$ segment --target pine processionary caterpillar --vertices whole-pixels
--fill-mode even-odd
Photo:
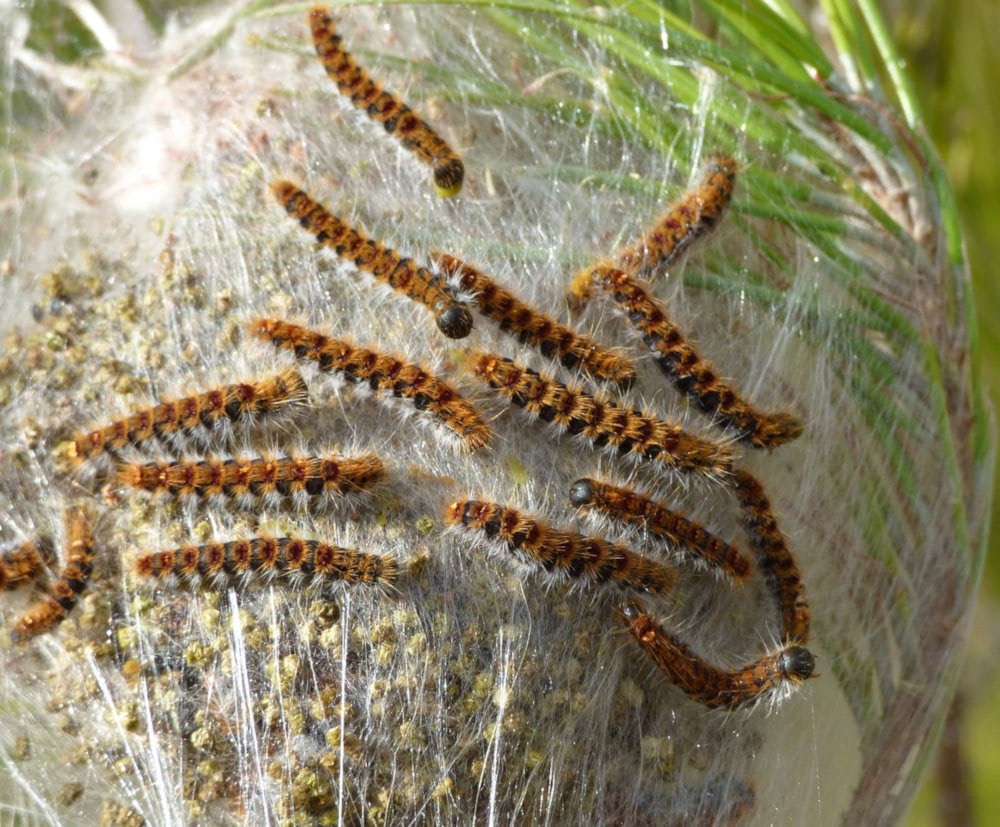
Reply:
[[[451,147],[427,124],[397,97],[378,86],[341,45],[341,40],[326,9],[318,7],[310,12],[309,19],[316,52],[328,76],[356,108],[364,109],[372,120],[382,124],[388,133],[396,135],[404,146],[432,168],[435,188],[440,197],[452,197],[461,191],[464,177],[463,163]]]
[[[675,685],[691,697],[711,708],[733,709],[769,697],[776,698],[786,694],[813,675],[814,656],[803,646],[793,645],[765,655],[756,661],[734,670],[722,670],[704,661],[675,635],[663,627],[636,602],[618,611],[626,627],[646,654]]]
[[[629,409],[587,393],[574,386],[568,386],[499,356],[477,351],[470,356],[470,365],[478,378],[546,422],[554,422],[573,435],[579,434],[594,446],[615,448],[619,455],[631,454],[640,459],[658,461],[673,469],[716,477],[726,477],[731,467],[731,452],[728,446],[686,433],[681,427],[633,409]]]
[[[299,188],[287,181],[277,181],[271,184],[272,193],[285,210],[324,245],[400,293],[428,308],[434,316],[437,327],[447,337],[457,339],[466,337],[472,331],[473,321],[467,306],[453,297],[448,291],[443,279],[393,250],[355,230],[333,215]]]
[[[579,507],[593,507],[617,519],[645,526],[651,534],[664,539],[683,553],[687,560],[709,566],[740,583],[747,578],[751,570],[750,564],[738,549],[710,533],[702,526],[668,509],[660,503],[641,493],[589,478],[582,478],[572,484],[569,497],[572,504]]]
[[[593,269],[593,283],[601,286],[622,306],[630,323],[639,331],[645,344],[651,349],[661,370],[672,379],[676,388],[690,399],[703,412],[714,417],[719,424],[736,432],[739,439],[756,448],[773,448],[796,438],[802,433],[803,425],[799,418],[780,412],[759,412],[719,377],[711,363],[702,358],[676,325],[671,322],[660,305],[630,275],[610,267],[600,266]]]
[[[397,563],[392,557],[363,553],[318,541],[287,537],[280,538],[256,537],[251,539],[186,547],[143,555],[137,561],[136,570],[139,577],[174,578],[193,585],[206,580],[221,586],[232,580],[240,579],[247,583],[257,580],[266,582],[279,577],[291,579],[298,585],[321,585],[338,581],[342,582],[386,587],[391,586],[397,575]]]
[[[514,336],[521,342],[535,345],[546,358],[558,359],[565,367],[572,369],[579,368],[594,378],[629,385],[636,377],[634,364],[626,357],[602,347],[586,336],[578,333],[525,303],[474,267],[446,253],[434,251],[431,257],[448,275],[458,276],[460,289],[473,294],[473,300],[482,314],[496,321],[502,330]]]
[[[617,268],[633,275],[672,263],[691,243],[714,227],[723,215],[731,199],[737,171],[737,162],[730,155],[719,154],[708,157],[701,181],[668,209],[666,213],[638,244],[618,252],[615,259]]]
[[[569,578],[583,578],[599,584],[610,581],[636,591],[654,593],[668,592],[673,586],[675,575],[672,568],[618,545],[601,539],[555,529],[514,509],[476,500],[466,500],[453,503],[448,507],[446,518],[448,523],[482,531],[488,538],[500,540],[521,559],[540,566],[547,572],[562,574]]]
[[[432,412],[461,438],[464,450],[474,451],[490,442],[491,432],[474,407],[446,383],[416,365],[404,362],[394,357],[357,347],[306,328],[276,319],[264,318],[253,321],[252,330],[258,337],[269,340],[277,346],[293,351],[297,358],[314,360],[323,371],[341,371],[351,382],[366,382],[373,390],[411,399],[418,409]]]
[[[44,569],[44,561],[52,557],[52,551],[48,541],[42,539],[23,543],[17,547],[4,553],[0,557],[0,588],[11,591],[16,590],[32,582]]]
[[[744,524],[750,538],[751,546],[758,558],[758,566],[780,607],[782,636],[786,642],[807,643],[810,631],[811,613],[805,595],[798,567],[779,528],[768,499],[759,481],[745,470],[734,470],[732,480],[734,490],[744,512]]]
[[[11,633],[13,643],[20,643],[45,632],[59,624],[74,607],[80,595],[86,588],[92,572],[94,545],[89,515],[81,506],[69,510],[66,516],[67,558],[58,580],[51,585],[47,594],[27,610],[16,623]]]
[[[375,454],[367,454],[359,457],[342,459],[332,456],[296,458],[246,458],[214,459],[169,463],[123,464],[116,471],[118,484],[152,493],[164,493],[177,497],[193,496],[202,498],[217,497],[228,499],[282,497],[291,497],[299,501],[328,494],[349,494],[368,489],[385,476],[384,465]]]
[[[308,390],[300,373],[292,369],[256,382],[227,385],[179,400],[163,402],[89,433],[77,436],[73,443],[72,456],[78,463],[105,453],[115,453],[130,445],[138,445],[154,438],[167,438],[180,434],[192,435],[199,427],[210,428],[221,422],[250,421],[305,401]]]
[[[633,276],[649,272],[662,265],[667,266],[677,259],[688,246],[715,226],[723,215],[731,199],[737,170],[737,161],[728,155],[719,154],[710,157],[706,163],[702,180],[670,207],[651,230],[636,244],[621,250],[609,261],[603,263]],[[591,277],[594,267],[590,266],[579,271],[572,280],[569,290],[576,299],[587,299],[591,290]]]

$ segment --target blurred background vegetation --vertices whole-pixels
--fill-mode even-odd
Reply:
[[[996,263],[1000,258],[1000,97],[995,83],[1000,74],[1000,52],[995,41],[1000,28],[1000,0],[878,0],[916,87],[928,133],[940,151],[954,187],[964,224],[968,256],[976,294],[983,378],[996,411],[1000,399],[1000,285]],[[971,633],[955,704],[942,735],[938,759],[931,767],[907,821],[908,826],[1000,823],[1000,752],[995,746],[1000,728],[1000,538],[992,531],[978,610]],[[31,36],[60,60],[101,50],[90,31],[64,10],[62,0],[35,0]],[[161,29],[168,17],[202,5],[198,0],[135,0],[152,29]],[[994,526],[1000,499],[996,487],[993,493]],[[816,0],[816,6],[841,1]],[[810,0],[795,4],[808,7]]]
[[[1000,162],[1000,94],[995,83],[1000,71],[996,34],[1000,29],[1000,2],[996,0],[880,0],[886,19],[905,58],[922,104],[928,132],[939,149],[954,187],[966,234],[967,249],[976,296],[983,378],[996,411],[1000,400],[1000,286],[996,264],[1000,257]],[[942,736],[936,767],[932,766],[907,822],[910,827],[937,824],[1000,824],[1000,752],[995,748],[1000,729],[1000,540],[995,529],[991,534],[979,605],[971,632],[956,702]],[[998,526],[999,488],[993,488],[992,526]]]

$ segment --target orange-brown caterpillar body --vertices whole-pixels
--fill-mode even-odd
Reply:
[[[213,459],[168,463],[124,464],[116,470],[118,484],[153,493],[162,493],[177,497],[217,498],[253,501],[290,497],[302,505],[310,498],[349,494],[368,489],[386,475],[384,465],[375,454],[368,454],[344,459],[333,456],[293,458],[245,458]]]
[[[522,301],[477,269],[453,256],[435,251],[432,256],[438,265],[449,275],[458,277],[459,288],[473,295],[473,301],[482,314],[496,321],[502,330],[514,336],[521,342],[533,345],[547,358],[557,359],[566,367],[572,369],[578,368],[596,379],[611,381],[617,384],[630,384],[635,378],[635,368],[632,361],[620,354],[602,347],[586,336],[578,333]]]
[[[618,454],[661,462],[673,469],[723,478],[731,467],[731,452],[728,446],[689,434],[678,426],[650,415],[589,394],[574,386],[568,386],[499,356],[478,351],[471,355],[470,364],[477,377],[544,421],[554,422],[571,434],[579,434],[594,446],[614,448]]]
[[[633,275],[672,263],[691,243],[714,227],[723,215],[731,199],[738,165],[735,159],[727,155],[720,154],[708,157],[701,182],[673,204],[652,229],[635,245],[619,251],[615,257],[617,268]]]
[[[414,152],[420,160],[431,167],[437,194],[442,197],[450,197],[461,191],[464,177],[464,168],[461,160],[451,147],[427,124],[396,96],[386,91],[372,81],[368,75],[341,46],[341,40],[326,9],[317,7],[310,12],[309,18],[315,49],[328,76],[355,107],[365,110],[373,120],[383,125],[388,133],[397,136],[405,148]]]
[[[11,591],[16,590],[31,583],[43,572],[45,565],[45,560],[51,558],[52,550],[49,542],[46,538],[27,542],[0,555],[0,588]]]
[[[643,288],[637,281],[622,271],[611,267],[600,266],[593,269],[592,281],[607,291],[623,308],[629,321],[640,333],[644,342],[656,356],[657,364],[673,381],[676,388],[690,399],[703,412],[713,417],[722,426],[733,430],[741,440],[756,448],[773,448],[796,438],[802,433],[803,424],[797,417],[781,412],[762,412],[755,409],[718,375],[711,363],[703,359],[677,326],[670,321],[663,309]]]
[[[175,401],[168,401],[140,411],[87,434],[78,435],[73,443],[73,458],[79,462],[107,453],[113,454],[129,446],[137,446],[154,439],[168,440],[180,436],[193,436],[202,428],[209,429],[227,423],[250,421],[304,401],[307,396],[306,385],[300,373],[293,369],[256,382],[227,385]]]
[[[94,544],[89,515],[82,507],[69,509],[66,516],[67,559],[58,579],[51,585],[47,594],[27,609],[15,625],[11,633],[12,642],[20,643],[51,629],[60,623],[74,607],[80,595],[87,587],[93,567]]]
[[[473,321],[467,306],[454,298],[448,290],[443,279],[393,250],[355,230],[333,215],[299,188],[287,181],[278,181],[271,184],[273,195],[289,214],[324,245],[400,293],[428,308],[434,316],[437,327],[447,337],[457,339],[466,337],[472,331]]]
[[[722,670],[704,661],[676,636],[661,625],[638,604],[632,603],[619,612],[626,627],[647,655],[675,685],[691,697],[711,708],[733,709],[768,697],[775,698],[787,693],[812,676],[814,665],[813,655],[801,645],[791,645],[735,670]]]
[[[359,552],[318,541],[287,537],[278,538],[256,537],[251,539],[186,547],[143,555],[137,560],[137,572],[140,577],[175,578],[191,584],[207,581],[222,586],[235,579],[248,583],[258,579],[265,582],[275,578],[287,578],[300,585],[320,585],[337,581],[378,586],[391,586],[397,574],[397,564],[393,558]]]
[[[758,559],[758,566],[780,608],[782,637],[787,642],[807,643],[810,631],[811,615],[798,567],[775,518],[768,499],[759,481],[745,470],[734,470],[732,480],[733,487],[744,513],[744,524],[750,539],[750,544]]]
[[[324,371],[339,371],[351,382],[364,382],[377,392],[385,392],[412,400],[418,410],[429,410],[461,438],[463,447],[470,452],[489,443],[491,432],[474,407],[447,384],[422,368],[394,357],[351,345],[312,330],[277,319],[264,318],[253,321],[252,330],[258,337],[271,340],[276,346],[292,350],[298,358],[312,359]]]
[[[592,479],[584,478],[574,482],[570,489],[570,500],[573,505],[594,507],[613,517],[624,521],[643,525],[655,536],[662,538],[682,552],[687,560],[706,565],[738,581],[744,581],[751,572],[750,564],[738,549],[710,533],[698,523],[668,509],[660,503],[641,493]]]
[[[701,182],[670,207],[651,230],[636,244],[621,250],[605,264],[633,276],[652,271],[675,261],[688,246],[715,226],[723,215],[731,199],[738,165],[734,158],[720,154],[709,157]],[[579,271],[571,282],[570,293],[581,300],[590,294],[593,265]]]
[[[561,574],[570,578],[583,578],[596,583],[612,582],[639,592],[662,593],[671,590],[675,577],[673,569],[624,547],[601,539],[555,529],[514,509],[476,500],[463,500],[450,505],[445,518],[449,523],[480,530],[489,538],[500,540],[520,559],[539,565],[547,572]]]

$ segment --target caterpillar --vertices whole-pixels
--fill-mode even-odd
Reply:
[[[473,451],[487,444],[493,435],[474,407],[447,384],[420,367],[390,356],[371,351],[282,320],[263,318],[253,321],[252,332],[258,337],[269,340],[278,347],[293,351],[297,358],[313,360],[324,371],[337,371],[353,382],[365,382],[376,392],[391,392],[394,396],[410,398],[418,409],[430,411],[459,436],[466,451]]]
[[[333,250],[340,256],[412,300],[422,304],[430,310],[440,331],[449,338],[458,339],[468,336],[473,326],[473,320],[467,306],[453,297],[448,291],[442,279],[393,250],[353,229],[292,183],[283,180],[272,183],[271,190],[275,198],[300,225],[313,234],[321,244]]]
[[[636,376],[634,363],[626,357],[602,347],[586,336],[578,333],[547,315],[524,303],[479,270],[455,257],[439,251],[433,251],[430,256],[447,275],[458,277],[458,284],[461,289],[473,295],[473,301],[482,314],[496,321],[501,329],[517,338],[522,343],[529,343],[538,348],[546,358],[558,359],[563,366],[572,369],[578,368],[596,379],[605,380],[622,385],[632,384]]]
[[[571,434],[581,436],[595,447],[611,447],[619,454],[663,463],[671,469],[721,478],[727,475],[731,467],[732,455],[728,446],[686,433],[681,427],[647,414],[589,394],[575,386],[568,386],[501,357],[477,350],[470,357],[470,364],[476,377],[509,398],[514,404],[524,408],[547,422],[554,422]]]
[[[570,488],[569,499],[572,504],[579,507],[593,507],[619,520],[644,525],[651,534],[665,540],[682,552],[687,560],[706,565],[739,582],[745,581],[751,571],[750,564],[737,548],[716,537],[700,525],[668,509],[660,503],[641,493],[589,478],[575,480]]]
[[[176,579],[191,586],[207,581],[221,588],[232,580],[241,580],[245,586],[257,580],[264,582],[280,577],[287,578],[299,585],[320,585],[337,581],[386,587],[391,586],[397,575],[397,563],[393,558],[345,549],[328,543],[291,537],[256,537],[249,539],[185,547],[143,555],[136,561],[136,572],[142,578]]]
[[[133,463],[120,465],[115,473],[118,484],[152,493],[165,493],[175,497],[195,496],[200,498],[249,499],[290,497],[302,504],[308,498],[332,494],[349,494],[368,489],[385,476],[385,468],[381,460],[373,453],[353,458],[341,459],[334,456],[295,458],[246,458],[212,459],[166,463]]]
[[[80,595],[87,587],[93,567],[94,544],[90,522],[90,516],[84,508],[76,507],[68,511],[65,519],[67,540],[67,558],[58,580],[52,583],[47,594],[28,608],[16,623],[11,633],[13,643],[22,643],[53,628],[60,623],[74,607]]]
[[[309,19],[314,45],[318,56],[328,76],[356,108],[364,109],[373,120],[383,125],[388,133],[398,137],[403,146],[432,168],[435,190],[440,197],[450,197],[459,193],[463,185],[464,167],[458,155],[435,131],[396,96],[386,91],[372,81],[368,75],[341,46],[341,37],[336,33],[333,22],[326,9],[317,7],[310,12]]]
[[[733,472],[731,484],[744,513],[744,524],[750,539],[750,544],[758,559],[758,566],[780,608],[782,638],[788,642],[807,643],[810,631],[811,615],[798,567],[775,518],[768,499],[759,481],[746,471],[738,469]]]
[[[803,423],[797,418],[786,413],[757,411],[718,375],[711,363],[702,358],[676,325],[671,322],[662,308],[632,277],[620,270],[605,266],[598,266],[592,270],[592,281],[603,288],[622,306],[628,320],[640,333],[643,341],[655,355],[657,364],[666,375],[671,377],[676,388],[690,399],[703,412],[713,417],[718,424],[735,432],[738,439],[756,448],[773,448],[798,437],[803,432]]]
[[[717,224],[731,200],[737,169],[736,159],[724,154],[715,154],[708,159],[700,182],[669,207],[667,211],[652,228],[634,245],[624,248],[602,264],[622,271],[631,276],[648,273],[661,266],[667,266],[679,258],[683,251]],[[580,300],[586,299],[591,293],[593,265],[580,270],[572,279],[569,290],[572,296]]]
[[[41,539],[34,541],[26,542],[0,555],[0,588],[10,591],[18,589],[32,582],[44,569],[44,561],[52,556],[52,550],[48,540]]]
[[[646,654],[674,684],[692,698],[711,708],[733,709],[767,698],[778,698],[789,693],[812,676],[815,663],[813,655],[804,646],[792,645],[764,655],[756,661],[734,670],[724,670],[707,663],[673,633],[663,627],[637,603],[630,603],[618,612],[625,626]]]
[[[669,208],[656,224],[637,244],[619,251],[614,258],[617,268],[632,275],[651,270],[661,265],[667,266],[677,259],[690,244],[713,228],[723,215],[731,199],[737,171],[737,161],[724,153],[708,157],[700,182]]]
[[[598,584],[610,581],[636,591],[654,593],[668,592],[673,586],[675,575],[672,568],[618,545],[601,539],[555,529],[514,509],[479,500],[462,500],[451,503],[446,512],[447,523],[481,531],[489,538],[501,540],[510,551],[524,561],[541,566],[545,571],[562,574],[569,578],[582,578]]]
[[[70,455],[78,464],[106,453],[113,454],[130,445],[137,446],[155,438],[166,439],[179,435],[193,436],[199,428],[209,428],[225,422],[249,421],[278,412],[289,406],[303,402],[307,397],[306,385],[300,373],[292,369],[256,382],[227,385],[178,400],[162,402],[86,434],[79,435],[73,440]]]

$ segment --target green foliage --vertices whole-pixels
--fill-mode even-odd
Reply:
[[[41,0],[31,6],[30,27],[26,45],[40,54],[47,55],[62,63],[77,63],[100,52],[100,46],[93,34],[71,10],[69,6],[54,0]]]
[[[1000,221],[1000,157],[995,150],[1000,136],[1000,109],[994,80],[1000,70],[1000,54],[990,33],[1000,30],[1000,4],[965,0],[947,3],[936,0],[894,0],[886,3],[888,17],[894,21],[893,35],[900,44],[925,113],[924,125],[938,147],[955,190],[957,206],[963,224],[979,322],[979,349],[972,357],[980,360],[984,386],[988,388],[995,412],[1000,401],[1000,325],[996,322],[1000,303],[1000,284],[996,262],[1000,260],[1000,238],[995,231]],[[1000,596],[1000,539],[994,529],[989,537],[981,599],[984,603],[979,623],[987,634],[973,635],[967,665],[978,672],[965,681],[969,700],[966,721],[966,759],[972,769],[970,783],[975,818],[982,824],[995,823],[1000,817],[1000,760],[994,744],[1000,727],[1000,686],[995,665],[987,670],[986,681],[981,680],[982,663],[989,663],[993,649],[988,630],[995,627]],[[911,826],[937,824],[933,778],[916,801],[909,822]],[[993,526],[1000,524],[1000,497],[995,486],[991,511]]]
[[[1000,259],[1000,240],[995,229],[1000,223],[1000,155],[995,151],[1000,133],[1000,104],[997,99],[995,81],[1000,68],[1000,54],[990,33],[1000,29],[1000,5],[969,0],[947,3],[908,0],[899,4],[894,33],[909,57],[908,64],[921,98],[925,103],[925,126],[939,148],[952,183],[966,232],[966,242],[976,296],[980,338],[979,354],[986,386],[990,388],[996,410],[1000,387],[1000,326],[997,322],[997,311],[1000,307],[1000,283],[996,264]],[[986,577],[990,595],[1000,599],[1000,540],[993,531],[986,563]],[[1000,497],[995,491],[993,505],[994,525],[998,524]]]

